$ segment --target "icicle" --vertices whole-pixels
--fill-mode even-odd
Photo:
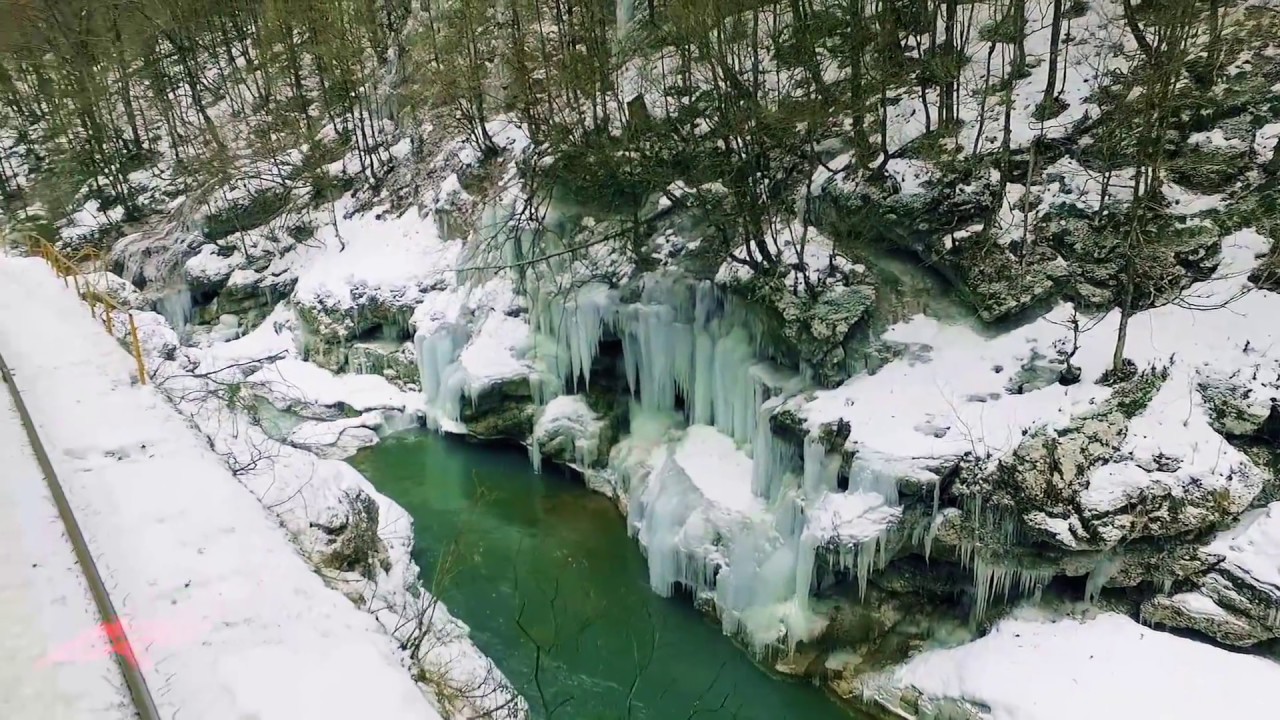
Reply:
[[[754,494],[770,503],[775,500],[783,486],[783,478],[795,465],[798,458],[794,447],[786,441],[781,441],[775,437],[768,423],[768,417],[776,407],[768,402],[760,406],[756,427],[755,439],[752,444],[752,464],[753,468],[752,487]]]
[[[421,387],[427,407],[435,411],[439,418],[456,421],[460,415],[462,394],[466,385],[466,372],[456,360],[466,341],[466,329],[459,326],[445,323],[430,333],[420,331],[415,337],[415,347],[418,361]],[[428,416],[428,424],[434,426],[434,419]]]
[[[157,312],[164,317],[174,331],[181,337],[189,325],[194,314],[194,302],[189,288],[185,283],[167,292],[158,299],[156,306]]]
[[[536,432],[531,434],[530,441],[528,446],[529,460],[534,469],[535,473],[541,473],[542,457],[539,440]]]
[[[1089,574],[1086,581],[1085,602],[1092,604],[1097,601],[1103,588],[1122,564],[1114,557],[1104,554],[1099,559]]]
[[[616,37],[620,41],[626,36],[629,27],[634,17],[635,12],[634,5],[634,0],[615,0],[615,9]]]
[[[803,476],[802,487],[808,502],[816,502],[824,493],[835,491],[837,487],[840,464],[840,456],[833,454],[829,454],[816,435],[807,435],[804,440],[803,457]]]

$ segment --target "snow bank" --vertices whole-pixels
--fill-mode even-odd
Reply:
[[[1195,720],[1212,717],[1264,717],[1274,711],[1273,689],[1280,680],[1280,665],[1264,658],[1233,653],[1206,644],[1148,629],[1121,615],[1106,612],[1088,620],[1068,619],[1048,620],[1028,614],[1001,621],[988,636],[959,647],[922,653],[887,675],[869,679],[865,698],[899,708],[902,694],[910,688],[921,693],[916,714],[925,717],[947,705],[970,708],[970,712],[946,717],[981,717],[996,720],[1077,720],[1081,718],[1159,718],[1163,720]]]

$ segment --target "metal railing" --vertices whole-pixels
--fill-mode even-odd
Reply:
[[[91,315],[100,322],[111,335],[120,339],[135,359],[140,384],[147,384],[147,374],[133,311],[120,305],[108,295],[105,278],[101,280],[101,287],[97,287],[83,271],[86,266],[96,273],[106,273],[105,258],[97,250],[89,249],[69,258],[45,239],[33,233],[8,236],[10,242],[24,248],[29,256],[38,256],[47,262],[68,288],[74,286],[79,297],[88,305]],[[127,332],[123,327],[119,336],[116,331],[118,322],[127,322]]]

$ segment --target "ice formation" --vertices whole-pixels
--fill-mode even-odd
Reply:
[[[610,335],[622,343],[622,362],[633,399],[632,426],[661,426],[664,418],[678,418],[644,445],[624,445],[613,457],[609,469],[622,479],[619,491],[627,497],[629,524],[648,554],[651,588],[667,596],[680,585],[715,602],[727,632],[740,633],[758,647],[814,637],[824,623],[809,607],[820,549],[827,552],[834,568],[857,574],[864,590],[870,570],[886,562],[886,532],[901,517],[893,481],[859,467],[851,470],[850,502],[823,503],[824,498],[841,496],[837,488],[843,460],[811,434],[800,447],[773,434],[768,418],[781,402],[806,387],[805,379],[786,373],[764,357],[762,328],[747,310],[710,281],[697,281],[675,272],[659,271],[641,277],[639,299],[628,303],[604,285],[588,284],[567,295],[534,297],[534,330],[538,338],[539,396],[544,402],[567,390],[588,388],[602,339]]]
[[[518,323],[497,310],[527,306],[528,340],[509,345],[507,378],[526,372],[534,401],[545,408],[531,440],[531,457],[537,465],[561,411],[557,399],[590,391],[598,361],[605,342],[621,347],[620,365],[632,397],[630,436],[613,450],[606,471],[609,481],[587,480],[617,496],[628,513],[630,527],[648,554],[651,588],[665,596],[681,586],[715,602],[727,632],[741,634],[757,647],[815,637],[825,622],[809,606],[814,585],[836,573],[856,574],[864,592],[869,574],[888,560],[888,532],[901,518],[894,479],[858,465],[845,469],[843,456],[811,435],[804,440],[779,438],[769,425],[774,410],[809,386],[805,378],[779,368],[769,356],[759,318],[712,281],[694,279],[674,270],[657,270],[632,279],[638,296],[626,299],[610,282],[587,281],[563,287],[565,279],[601,276],[597,267],[579,273],[580,264],[600,261],[588,252],[559,255],[541,273],[485,273],[483,267],[519,265],[534,245],[517,219],[522,197],[512,194],[484,208],[477,251],[463,257],[457,288],[432,295],[414,315],[415,341],[425,402],[435,417],[428,420],[444,430],[459,420],[463,401],[485,389],[466,357],[498,316]],[[524,301],[478,302],[476,296],[498,282]],[[541,254],[560,250],[558,235],[549,231],[535,244]],[[574,456],[585,469],[595,447],[574,442]],[[850,474],[850,488],[841,494],[838,479],[843,469]]]

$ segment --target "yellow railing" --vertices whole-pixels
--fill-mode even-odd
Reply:
[[[148,381],[136,324],[132,310],[122,307],[108,296],[105,286],[101,289],[94,288],[81,269],[87,266],[105,273],[105,261],[101,253],[91,249],[82,252],[69,259],[49,242],[33,233],[18,238],[19,244],[25,246],[29,255],[37,255],[47,262],[68,287],[74,286],[78,295],[88,306],[93,317],[103,324],[109,334],[116,338],[116,313],[127,319],[128,330],[121,337],[135,359],[140,383],[145,385]]]

